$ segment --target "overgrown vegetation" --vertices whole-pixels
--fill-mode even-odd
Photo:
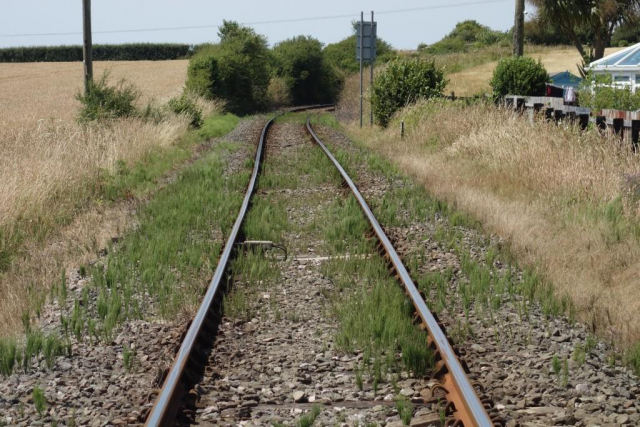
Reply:
[[[630,86],[617,86],[615,85],[611,74],[597,75],[593,75],[589,74],[583,82],[578,92],[579,98],[580,106],[589,108],[596,112],[605,109],[612,109],[628,111],[634,111],[640,109],[640,92],[634,92]]]
[[[491,83],[494,95],[498,97],[509,95],[534,96],[541,96],[545,94],[546,83],[550,81],[549,75],[540,61],[536,61],[530,57],[526,56],[519,57],[515,56],[501,59],[495,69]]]
[[[532,127],[526,120],[481,102],[473,105],[432,100],[409,107],[395,117],[388,130],[359,130],[358,126],[349,126],[350,131],[369,146],[388,157],[403,171],[421,182],[426,182],[431,193],[482,219],[484,227],[511,242],[511,250],[523,264],[537,266],[538,275],[536,293],[541,296],[541,306],[549,313],[563,312],[563,307],[575,306],[568,315],[585,321],[604,334],[612,333],[616,337],[612,344],[621,351],[632,348],[640,337],[640,326],[633,315],[639,307],[632,295],[636,285],[628,274],[635,270],[640,259],[637,242],[640,237],[636,194],[638,167],[629,145],[606,138],[594,130],[585,133],[572,126],[563,127],[541,121],[535,123],[536,138],[530,138]],[[400,119],[406,123],[405,139],[401,142],[398,131]],[[599,263],[590,263],[593,256],[598,256]],[[616,276],[615,285],[608,280]]]
[[[324,48],[323,52],[327,62],[345,75],[359,72],[359,63],[356,59],[355,53],[356,49],[356,35],[354,34],[336,43],[329,44]],[[377,54],[376,63],[378,66],[388,62],[397,56],[391,45],[379,36],[376,44]]]
[[[399,59],[391,62],[378,76],[373,85],[371,103],[376,122],[385,127],[389,124],[392,116],[402,108],[422,99],[427,99],[442,94],[447,84],[442,71],[435,66],[434,62],[425,61],[417,59]]]
[[[134,104],[141,94],[132,84],[128,83],[124,80],[119,81],[116,86],[110,86],[108,82],[109,75],[106,71],[100,78],[89,82],[89,88],[87,93],[82,92],[77,94],[76,99],[81,102],[82,106],[79,112],[79,120],[83,122],[101,120],[106,120],[130,117],[137,115],[137,111]]]
[[[153,61],[183,59],[188,57],[192,54],[194,46],[183,44],[157,43],[128,43],[130,44],[107,45],[93,45],[93,57],[95,61],[134,61],[149,60]],[[0,48],[0,63],[45,62],[83,62],[83,56],[82,45],[74,46],[41,46]]]
[[[246,114],[265,109],[269,106],[268,89],[270,78],[270,54],[266,38],[258,34],[252,29],[231,21],[225,21],[219,30],[220,43],[215,45],[206,45],[199,48],[191,60],[186,86],[190,90],[211,99],[215,98],[225,100],[228,111],[236,114]]]
[[[488,27],[480,24],[474,20],[466,20],[468,21],[459,22],[453,30],[441,40],[431,45],[422,44],[418,46],[418,50],[431,54],[439,55],[442,54],[467,52],[471,50],[475,50],[494,45],[509,46],[511,43],[511,34],[499,31],[495,31]]]
[[[341,88],[340,78],[331,66],[326,61],[322,49],[322,43],[315,38],[304,36],[299,36],[280,42],[274,46],[273,51],[275,62],[276,75],[284,80],[291,94],[291,98],[294,105],[306,105],[331,102],[335,100]]]

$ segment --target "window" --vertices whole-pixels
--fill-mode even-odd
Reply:
[[[614,78],[614,82],[619,83],[626,83],[630,82],[630,76],[628,75],[616,75]]]

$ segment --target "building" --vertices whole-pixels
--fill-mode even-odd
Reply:
[[[550,75],[551,80],[551,84],[557,87],[564,88],[572,87],[577,90],[581,84],[582,80],[580,77],[576,76],[568,71],[557,73]]]
[[[588,68],[595,76],[610,74],[614,85],[620,87],[628,87],[635,92],[640,85],[640,43],[639,43],[607,56],[590,64]]]

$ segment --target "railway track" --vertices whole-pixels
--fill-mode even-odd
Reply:
[[[469,380],[467,367],[449,342],[443,329],[435,316],[431,313],[397,252],[352,179],[315,132],[309,118],[305,125],[305,131],[338,171],[342,184],[356,199],[371,228],[371,237],[376,240],[379,255],[384,258],[390,273],[404,289],[415,310],[415,322],[428,332],[428,339],[424,345],[429,347],[435,355],[435,367],[425,389],[421,391],[423,405],[433,404],[440,408],[438,418],[446,426],[483,426],[502,425],[502,421],[497,417],[491,401],[481,397],[482,386]],[[242,228],[256,192],[258,180],[262,170],[270,131],[277,116],[267,122],[258,141],[252,174],[241,209],[225,246],[212,280],[199,309],[185,334],[173,364],[166,374],[161,391],[150,394],[150,400],[154,399],[154,405],[146,416],[146,426],[163,426],[192,421],[196,418],[196,411],[203,389],[199,384],[207,374],[208,366],[215,358],[213,349],[220,326],[222,298],[229,279],[229,266],[243,237]],[[270,246],[272,242],[246,242],[253,245]],[[301,111],[328,107],[320,106],[295,110]],[[303,399],[294,399],[294,403],[301,403]]]

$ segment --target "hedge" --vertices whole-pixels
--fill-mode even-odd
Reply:
[[[194,46],[185,44],[167,44],[134,43],[130,44],[110,45],[94,45],[93,58],[97,61],[127,61],[150,60],[171,60],[187,58],[191,56],[195,48]],[[45,46],[0,48],[0,63],[43,62],[83,62],[82,46],[73,46]]]

